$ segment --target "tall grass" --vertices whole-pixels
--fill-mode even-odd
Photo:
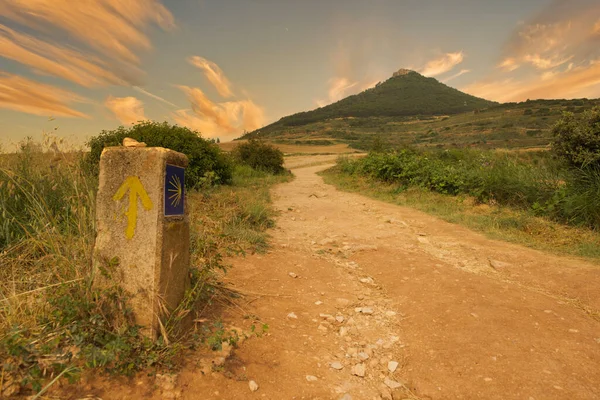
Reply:
[[[44,383],[58,377],[76,379],[79,372],[89,367],[121,374],[130,374],[147,367],[172,367],[181,360],[181,351],[191,343],[181,329],[182,316],[199,313],[223,293],[216,271],[226,269],[222,259],[225,255],[266,250],[267,244],[266,229],[273,225],[273,212],[269,205],[268,186],[288,178],[255,171],[248,167],[236,167],[233,185],[217,187],[209,185],[200,192],[189,191],[188,203],[191,209],[192,287],[179,307],[165,323],[166,336],[153,343],[141,335],[128,304],[128,295],[119,288],[118,282],[105,286],[93,285],[92,253],[95,234],[94,217],[97,182],[95,176],[86,173],[81,163],[81,153],[60,151],[57,141],[38,144],[28,140],[22,143],[16,153],[0,155],[0,360],[0,397],[7,397],[14,393],[40,392]]]
[[[342,173],[366,176],[387,183],[396,183],[406,188],[417,187],[444,194],[453,195],[465,194],[473,197],[480,203],[498,204],[532,211],[538,215],[547,216],[568,224],[583,225],[596,229],[600,229],[600,198],[598,194],[600,190],[599,170],[593,167],[583,168],[574,170],[566,167],[547,153],[543,152],[516,153],[497,151],[456,150],[434,151],[419,151],[411,149],[404,149],[394,153],[370,153],[366,158],[355,160],[343,159],[339,162]]]

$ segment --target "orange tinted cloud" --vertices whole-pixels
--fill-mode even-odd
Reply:
[[[114,113],[117,119],[124,124],[134,124],[140,121],[146,120],[144,113],[143,103],[138,99],[134,97],[125,97],[121,98],[109,96],[104,103],[107,108]]]
[[[571,98],[582,97],[582,93],[595,93],[594,97],[600,94],[600,63],[593,63],[585,67],[580,67],[560,72],[542,75],[533,79],[518,81],[511,79],[475,83],[463,88],[462,90],[473,95],[497,101],[523,101],[528,99],[551,98]]]
[[[27,25],[36,30],[46,31],[48,26],[62,30],[71,35],[71,37],[112,58],[117,58],[127,62],[138,63],[138,58],[131,48],[139,48],[150,49],[152,45],[142,29],[147,25],[153,23],[164,29],[170,29],[174,27],[174,20],[172,15],[158,0],[81,0],[77,1],[67,0],[0,0],[0,14],[6,17]]]
[[[139,66],[139,59],[136,53],[138,49],[148,50],[152,46],[144,31],[151,24],[156,24],[166,30],[174,27],[173,16],[158,0],[81,0],[77,1],[65,0],[0,0],[0,15],[37,31],[36,36],[17,32],[5,26],[0,26],[0,56],[12,59],[30,67],[36,72],[53,75],[87,87],[111,85],[138,85],[143,74]],[[79,42],[81,46],[60,46],[53,43],[51,39],[57,31],[64,31],[73,42]]]
[[[471,70],[467,69],[463,69],[457,73],[443,80],[444,83],[448,82],[457,78],[463,75],[471,72]]]
[[[436,59],[429,61],[421,71],[420,73],[425,76],[433,77],[447,72],[453,69],[457,65],[461,63],[464,59],[464,54],[461,50],[460,52],[448,53]]]
[[[127,84],[124,80],[112,72],[98,59],[90,55],[83,54],[68,48],[55,45],[40,40],[28,35],[21,34],[5,26],[0,23],[0,55],[28,66],[42,73],[59,77],[76,83],[85,87],[103,86],[111,84],[122,85]]]
[[[199,56],[193,56],[188,59],[188,62],[202,70],[205,76],[209,81],[217,90],[222,97],[228,98],[234,95],[231,88],[231,84],[220,67],[213,62]]]
[[[264,109],[250,100],[231,101],[216,103],[212,101],[199,88],[192,88],[185,86],[178,86],[187,96],[191,104],[191,110],[177,110],[172,116],[175,121],[179,124],[199,131],[205,137],[219,137],[227,139],[233,139],[244,131],[251,131],[260,128],[265,124]]]
[[[0,108],[4,108],[12,110],[36,115],[45,116],[82,117],[87,118],[86,115],[69,107],[70,103],[86,101],[85,100],[71,92],[52,86],[33,81],[16,75],[0,72]]]

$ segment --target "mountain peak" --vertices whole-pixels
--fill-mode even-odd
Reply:
[[[402,68],[397,71],[393,73],[392,77],[403,76],[401,75],[406,75],[412,72],[416,72],[409,69]]]

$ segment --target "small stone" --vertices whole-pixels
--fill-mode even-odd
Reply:
[[[359,278],[359,280],[361,283],[370,284],[374,284],[374,280],[370,277],[366,277],[362,278]]]
[[[320,324],[317,329],[322,332],[327,332],[328,330],[329,329],[325,326],[321,324]]]
[[[142,142],[138,142],[137,140],[130,138],[127,137],[123,139],[123,143],[122,141],[124,147],[146,147],[146,143]]]
[[[323,319],[328,319],[333,318],[332,315],[328,314],[320,313],[319,316]]]
[[[288,275],[293,278],[297,278],[298,276],[297,274],[293,272],[289,272],[289,273]]]
[[[344,321],[344,317],[342,316],[336,316],[335,318],[337,322],[342,323]]]
[[[357,364],[355,365],[354,365],[351,372],[352,374],[360,377],[364,377],[366,372],[366,368],[364,364]]]
[[[382,385],[383,386],[379,389],[380,391],[380,395],[382,400],[393,400],[393,397],[391,392],[387,387]]]
[[[347,354],[351,356],[356,355],[357,355],[358,351],[358,349],[354,347],[349,347],[346,352],[347,352]]]
[[[388,378],[385,378],[384,383],[386,386],[393,390],[396,389],[397,389],[403,386],[403,384],[396,381],[394,381]]]
[[[296,319],[298,318],[296,314],[294,312],[290,312],[287,316],[288,319]]]
[[[580,331],[576,329],[569,329],[569,332],[572,333],[577,333]]]
[[[334,369],[339,370],[343,369],[344,367],[339,361],[335,361],[330,364],[330,367]]]
[[[347,393],[343,395],[340,399],[341,400],[352,400],[352,396],[349,394]]]
[[[389,361],[388,364],[388,370],[393,373],[394,372],[395,372],[399,364],[395,361]]]
[[[350,300],[343,298],[337,298],[336,300],[336,304],[341,307],[345,307],[349,305],[350,304]]]
[[[357,354],[358,358],[363,361],[368,359],[369,357],[369,355],[368,354],[364,352],[361,352]]]
[[[485,380],[484,381],[486,382],[490,382],[494,379],[487,377],[483,379]]]
[[[294,217],[292,217],[291,220],[294,221],[297,219]]]
[[[306,380],[309,382],[313,382],[318,380],[319,379],[315,376],[310,375],[306,375]]]
[[[544,310],[544,314],[545,313],[549,314],[553,312],[554,311],[547,309],[549,310]]]
[[[511,264],[504,262],[490,259],[489,262],[491,267],[496,270],[500,270],[505,268],[511,266]]]
[[[475,318],[478,318],[479,317],[478,314],[474,313],[471,313],[469,314]]]
[[[392,311],[386,311],[385,314],[386,316],[391,317],[396,316],[396,312]]]
[[[373,314],[373,309],[370,307],[364,307],[361,309],[361,313],[364,314],[370,315]]]
[[[342,337],[346,336],[348,332],[348,329],[345,327],[341,327],[339,331],[339,335]]]
[[[259,387],[257,383],[255,381],[251,380],[249,382],[249,387],[252,392],[253,392],[257,391]]]
[[[317,305],[321,305],[324,303],[321,301],[317,301],[313,304]]]

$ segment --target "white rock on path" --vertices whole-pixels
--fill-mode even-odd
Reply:
[[[334,369],[339,370],[343,369],[344,367],[339,361],[335,361],[330,364],[330,367]]]
[[[387,365],[390,372],[395,372],[399,364],[395,361],[389,361]]]
[[[289,273],[288,275],[293,278],[297,278],[298,276],[297,274],[293,272],[289,272]]]
[[[393,390],[399,388],[403,386],[401,383],[394,381],[388,378],[387,377],[384,381],[384,384],[388,387]]]
[[[250,380],[249,383],[249,387],[252,392],[253,392],[257,391],[259,387],[257,383],[253,380]]]
[[[294,312],[290,312],[287,316],[287,318],[292,319],[296,319],[298,318],[296,314]]]
[[[306,380],[309,382],[313,382],[318,380],[319,379],[315,376],[310,375],[306,375]]]
[[[360,377],[364,377],[366,372],[366,368],[364,364],[357,364],[352,367],[352,371],[351,372],[352,374]]]

